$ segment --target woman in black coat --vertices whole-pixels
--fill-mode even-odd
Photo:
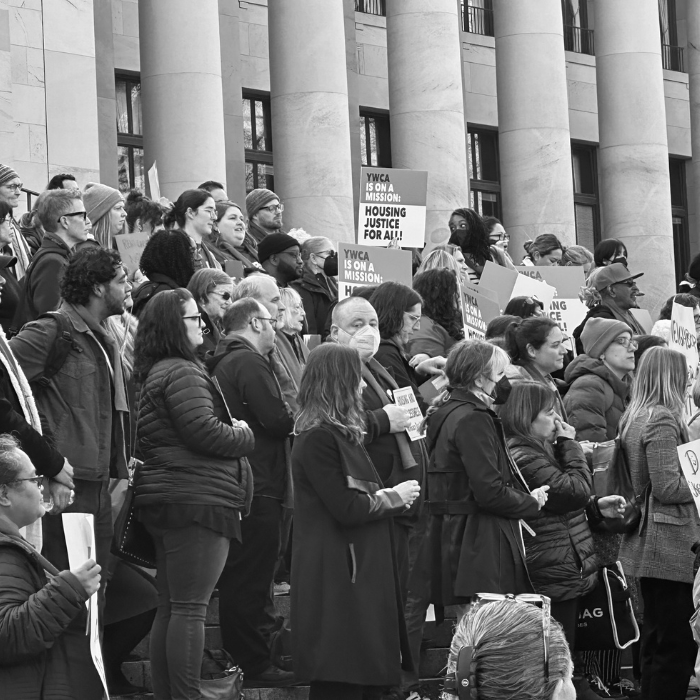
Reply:
[[[451,389],[437,399],[427,418],[428,429],[427,440],[432,452],[428,476],[430,503],[429,537],[432,561],[432,602],[439,606],[468,604],[470,597],[480,592],[520,594],[534,591],[526,569],[520,522],[522,518],[534,517],[546,501],[546,486],[531,493],[515,468],[507,448],[500,419],[491,409],[492,395],[509,362],[503,350],[484,341],[472,340],[459,343],[450,352],[445,370]]]
[[[361,700],[364,686],[399,686],[402,667],[411,670],[411,659],[407,648],[401,601],[392,544],[392,516],[402,512],[418,497],[420,489],[417,481],[409,481],[384,489],[363,446],[364,416],[361,397],[361,362],[357,350],[337,344],[321,345],[310,354],[301,382],[295,440],[292,455],[292,470],[295,489],[291,613],[295,677],[310,684],[309,700]]]

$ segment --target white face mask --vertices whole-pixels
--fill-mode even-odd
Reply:
[[[372,326],[367,325],[358,330],[355,334],[351,335],[341,328],[338,328],[338,339],[341,344],[354,348],[358,351],[363,362],[366,362],[373,357],[379,348],[380,340],[380,335],[378,329]]]

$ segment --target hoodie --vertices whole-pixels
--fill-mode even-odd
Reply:
[[[602,361],[583,354],[576,357],[565,370],[565,378],[570,387],[564,399],[569,423],[576,428],[576,439],[602,442],[615,438],[619,422],[628,402],[631,382],[629,376],[624,380],[619,379]]]

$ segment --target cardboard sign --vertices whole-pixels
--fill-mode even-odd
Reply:
[[[401,247],[415,247],[422,248],[425,242],[426,205],[428,172],[386,168],[361,167],[361,174],[357,244],[384,247],[392,240],[396,240]]]
[[[150,237],[149,233],[135,233],[133,234],[121,234],[114,237],[123,263],[130,274],[139,269],[139,264],[142,253]]]
[[[683,473],[694,499],[696,507],[700,514],[700,439],[695,441],[678,446],[677,451]]]
[[[470,291],[481,295],[493,301],[498,305],[499,300],[498,295],[495,291],[478,284],[473,284],[467,281],[461,281],[460,283],[464,291]]]
[[[425,437],[425,430],[421,431],[421,425],[423,421],[423,416],[414,393],[411,387],[407,387],[393,390],[394,403],[408,411],[409,425],[406,431],[412,442]]]
[[[157,202],[160,200],[161,196],[160,191],[159,180],[156,160],[148,171],[148,179],[149,183],[150,195],[151,199]]]
[[[238,260],[226,260],[224,264],[224,269],[227,274],[233,279],[237,282],[242,280],[244,277],[244,267],[242,262]]]
[[[79,513],[62,513],[62,520],[70,569],[78,568],[89,559],[96,559],[95,551],[94,518],[93,514]],[[86,634],[90,635],[90,650],[92,659],[105,690],[106,697],[109,698],[100,643],[100,636],[98,616],[98,593],[96,592],[85,602],[88,613],[88,622]]]
[[[699,357],[697,346],[697,338],[693,310],[689,307],[682,306],[674,302],[672,307],[671,326],[671,336],[669,344],[669,348],[679,351],[686,357],[689,383],[692,387],[697,377]],[[687,395],[685,403],[686,418],[690,418],[695,410],[694,404],[691,397]]]
[[[465,335],[465,339],[485,339],[485,333],[488,323],[501,314],[498,303],[487,297],[479,291],[475,291],[474,285],[466,285],[461,288],[461,302]]]
[[[518,273],[529,276],[536,280],[545,282],[556,289],[556,296],[564,298],[578,298],[580,290],[585,284],[585,275],[582,267],[578,266],[515,266]]]
[[[356,287],[367,286],[376,286],[387,281],[396,281],[410,287],[412,283],[412,252],[397,249],[373,248],[351,244],[339,243],[338,299],[341,300],[350,296]]]

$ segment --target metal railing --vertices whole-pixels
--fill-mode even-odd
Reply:
[[[487,36],[494,36],[494,23],[493,10],[485,8],[470,6],[465,6],[463,1],[461,6],[462,12],[462,27],[464,32],[472,33]]]
[[[386,16],[386,0],[355,0],[355,11],[373,15],[382,16]]]
[[[662,44],[662,64],[664,69],[673,71],[684,72],[684,51],[682,47],[665,44]]]
[[[27,207],[27,211],[32,211],[32,196],[38,197],[40,193],[26,188],[22,188],[22,192],[26,194]]]
[[[595,55],[594,44],[594,30],[568,25],[564,25],[564,40],[565,50],[588,55]]]

